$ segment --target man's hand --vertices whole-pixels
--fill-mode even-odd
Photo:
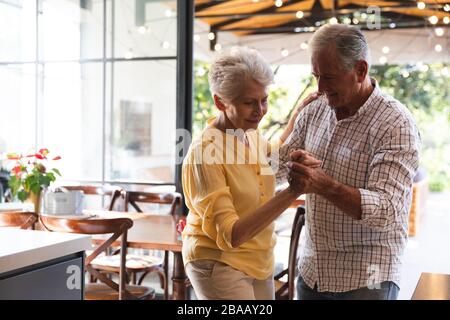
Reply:
[[[288,162],[287,165],[290,168],[289,177],[290,188],[300,193],[312,193],[321,195],[331,202],[349,216],[355,219],[361,219],[362,214],[361,205],[361,196],[358,189],[341,183],[326,174],[321,167],[316,165],[319,160],[314,158],[311,154],[303,150],[298,150],[291,153],[291,158],[293,161]]]
[[[323,162],[315,158],[314,158],[312,154],[304,150],[296,150],[289,155],[292,161],[287,164],[290,169],[289,177],[289,181],[290,187],[298,192],[305,193],[310,193],[311,183],[305,178],[305,174],[310,174],[315,170],[320,170],[324,176],[325,174],[320,167]],[[308,170],[312,170],[311,173],[309,171],[305,172],[306,168]],[[297,169],[297,165],[302,166]]]

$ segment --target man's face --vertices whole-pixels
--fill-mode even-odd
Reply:
[[[346,72],[340,64],[340,60],[337,55],[334,47],[330,46],[317,52],[313,53],[312,60],[312,73],[317,81],[319,92],[325,94],[328,100],[328,104],[333,108],[349,107],[358,96],[358,83],[355,68]]]
[[[226,113],[228,118],[233,124],[235,128],[239,128],[245,131],[249,129],[257,129],[259,123],[267,112],[268,106],[268,88],[253,80],[248,80],[242,88],[239,96],[231,103],[227,104],[226,109]]]

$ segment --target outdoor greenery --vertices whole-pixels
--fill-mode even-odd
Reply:
[[[413,64],[409,65],[394,65],[372,66],[371,75],[377,79],[382,90],[393,96],[409,108],[417,122],[422,138],[421,166],[425,168],[429,181],[430,190],[435,191],[450,190],[450,72],[449,67],[442,64]],[[269,112],[263,120],[260,127],[265,135],[269,138],[278,136],[282,130],[298,100],[304,98],[307,94],[315,89],[315,82],[311,76],[299,75],[298,82],[299,91],[292,93],[286,88],[274,86],[270,92],[269,103]],[[194,95],[193,136],[198,137],[205,125],[206,120],[217,114],[209,90],[207,72],[210,64],[196,60],[194,68],[195,82]],[[293,100],[291,95],[295,95]]]

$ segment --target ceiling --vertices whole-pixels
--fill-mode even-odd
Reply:
[[[420,60],[425,62],[440,61],[450,61],[449,35],[450,31],[450,2],[438,0],[422,0],[423,4],[418,4],[418,1],[387,1],[330,0],[195,0],[195,8],[197,43],[204,55],[215,56],[215,51],[220,51],[234,45],[244,45],[253,47],[261,51],[271,62],[292,63],[308,63],[307,43],[313,32],[320,26],[327,23],[344,23],[357,26],[363,31],[373,52],[373,63],[382,62],[385,57],[389,62],[405,62],[413,60]],[[389,49],[382,51],[386,45]]]

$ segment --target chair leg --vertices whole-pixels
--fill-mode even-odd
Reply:
[[[164,296],[167,301],[169,297],[168,285],[169,277],[168,267],[169,263],[169,251],[165,251],[164,254],[164,263],[163,267],[164,271]]]
[[[132,285],[136,285],[137,281],[137,273],[135,272],[131,272],[131,279]]]
[[[139,285],[141,285],[145,277],[149,272],[144,272],[139,279],[140,280],[136,283]]]

